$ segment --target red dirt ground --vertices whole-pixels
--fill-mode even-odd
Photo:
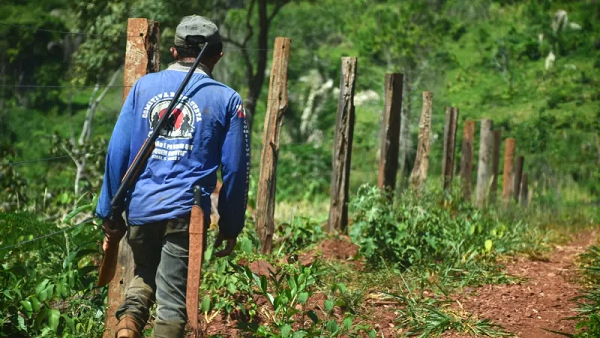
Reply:
[[[556,247],[547,260],[536,260],[521,256],[510,257],[504,262],[510,275],[523,278],[522,282],[505,285],[488,285],[478,288],[466,288],[462,295],[455,295],[456,307],[468,313],[473,313],[479,318],[487,318],[500,325],[517,337],[524,338],[553,338],[564,337],[544,329],[573,333],[575,323],[563,319],[575,315],[573,309],[575,305],[572,300],[578,293],[579,287],[576,283],[577,273],[574,261],[577,255],[581,253],[594,241],[595,233],[586,232],[581,234],[569,244]],[[396,306],[378,302],[367,302],[365,306],[379,337],[395,337],[403,331],[396,326],[397,316],[394,311]],[[317,255],[322,259],[345,260],[353,258],[357,252],[357,247],[345,241],[332,239],[321,243],[316,252],[307,253],[298,257],[299,263],[311,263]],[[239,333],[235,327],[238,320],[244,320],[236,315],[226,319],[219,314],[207,327],[208,336],[219,334],[223,337],[240,337]],[[250,264],[250,268],[257,274],[267,274],[273,267],[265,261],[258,261]],[[315,294],[308,302],[309,308],[322,307],[325,297],[321,294]],[[464,338],[472,336],[451,332],[441,335],[445,338]],[[268,306],[266,299],[253,299],[256,304]],[[348,261],[349,265],[362,262]]]
[[[544,338],[565,337],[545,330],[573,333],[575,323],[564,319],[575,315],[573,299],[578,293],[579,287],[576,283],[577,272],[574,261],[577,255],[585,251],[585,248],[593,242],[595,234],[587,232],[580,235],[571,243],[563,246],[557,246],[547,261],[534,260],[523,257],[512,257],[507,264],[507,270],[510,275],[526,278],[524,282],[506,285],[487,285],[477,289],[473,289],[459,296],[457,300],[467,312],[472,312],[480,318],[487,318],[500,325],[517,337],[526,338]],[[446,338],[459,338],[471,336],[452,333],[441,335]]]
[[[349,239],[329,239],[322,242],[319,246],[319,251],[323,254],[322,258],[326,260],[330,260],[334,259],[341,260],[346,260],[355,257],[358,253],[359,248],[356,244],[352,244]]]
[[[358,246],[352,243],[346,238],[339,239],[329,239],[321,242],[316,250],[301,254],[294,258],[301,264],[307,266],[313,263],[317,258],[325,260],[338,260],[347,261],[357,267],[362,268],[362,261],[348,261],[356,256],[358,252]],[[243,319],[240,314],[227,318],[219,314],[207,324],[201,314],[199,314],[202,322],[202,326],[208,336],[217,335],[224,337],[240,337],[241,335],[237,327],[237,322]],[[254,274],[269,276],[270,272],[276,269],[268,262],[263,260],[259,260],[250,263],[248,266]],[[318,314],[322,313],[318,309],[323,307],[326,296],[320,293],[315,293],[307,302],[306,310],[312,309]],[[259,309],[263,307],[268,308],[270,307],[266,298],[257,295],[252,302],[258,305]],[[382,319],[385,323],[380,324],[382,327],[389,328],[388,317],[390,322],[396,317],[386,316],[384,320],[378,316],[378,320]],[[340,323],[343,318],[341,313],[335,313],[339,315]],[[237,262],[241,265],[247,265],[248,262]],[[186,338],[192,337],[189,333]]]

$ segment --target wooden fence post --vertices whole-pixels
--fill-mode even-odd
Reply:
[[[493,121],[489,119],[481,119],[480,136],[478,167],[476,191],[476,202],[477,206],[481,207],[485,206],[488,195],[488,187],[490,182],[493,146],[493,136],[492,131]]]
[[[467,120],[464,127],[463,132],[462,148],[461,167],[461,175],[463,194],[463,198],[468,202],[471,198],[472,172],[473,167],[474,145],[475,121],[471,120]]]
[[[422,95],[423,97],[423,105],[419,125],[418,146],[416,158],[412,173],[411,172],[410,182],[414,191],[420,190],[427,177],[429,161],[429,157],[431,142],[431,125],[433,92],[424,91]]]
[[[443,154],[442,167],[443,189],[447,191],[450,187],[454,176],[454,164],[456,141],[458,114],[459,110],[455,107],[446,107],[446,120],[444,132]]]
[[[263,254],[271,253],[274,230],[274,220],[276,185],[276,171],[281,129],[284,115],[288,105],[288,98],[287,79],[291,40],[284,37],[276,37],[274,47],[273,58],[267,107],[263,134],[259,178],[257,191],[256,212],[256,225],[261,241],[261,250]]]
[[[398,73],[386,74],[385,81],[385,104],[382,124],[378,182],[378,187],[394,190],[396,182],[396,177],[398,166],[399,140],[401,121],[403,74]]]
[[[499,168],[500,159],[501,137],[501,130],[493,130],[493,145],[492,176],[492,180],[489,193],[490,203],[495,203],[497,199],[498,182]]]
[[[513,184],[513,190],[514,198],[515,202],[519,202],[520,193],[521,181],[524,163],[524,157],[522,156],[518,156],[516,161],[514,173]]]
[[[343,231],[346,227],[348,223],[348,217],[349,183],[355,114],[354,98],[357,66],[357,57],[343,57],[341,69],[340,90],[336,119],[335,132],[335,139],[332,162],[332,174],[330,190],[330,210],[328,224],[328,231],[336,230]]]
[[[124,72],[124,79],[123,102],[126,99],[134,83],[145,74],[160,71],[160,27],[159,22],[141,18],[128,18],[127,35],[127,41]],[[133,274],[134,264],[132,250],[124,237],[119,244],[119,254],[117,267],[115,275],[109,286],[107,301],[107,309],[103,338],[112,338],[115,334],[113,329],[117,323],[115,313],[117,309],[125,299],[125,292],[129,283],[133,278]]]
[[[502,199],[505,204],[509,202],[513,192],[513,166],[514,156],[516,148],[516,140],[512,138],[505,139],[504,163],[503,172],[503,184]]]
[[[529,194],[528,187],[528,177],[527,173],[523,173],[521,182],[520,193],[520,201],[523,207],[527,206],[528,202],[528,192]]]

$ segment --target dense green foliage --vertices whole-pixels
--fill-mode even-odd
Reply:
[[[354,242],[360,244],[362,254],[374,264],[396,263],[406,268],[412,265],[433,262],[446,264],[451,267],[462,265],[477,257],[485,257],[491,253],[493,248],[495,253],[503,253],[521,249],[530,244],[523,242],[528,229],[527,225],[520,223],[513,223],[509,226],[498,217],[493,210],[478,210],[470,205],[452,201],[446,202],[446,207],[439,207],[443,195],[435,193],[422,193],[419,197],[406,195],[401,199],[392,199],[389,194],[381,193],[378,188],[362,187],[352,204],[356,212],[353,225],[350,234]]]
[[[398,3],[394,1],[348,1],[343,3],[328,0],[317,4],[311,1],[295,1],[285,4],[272,19],[269,42],[276,36],[290,36],[294,42],[290,65],[290,106],[287,112],[282,143],[310,143],[307,147],[293,145],[281,147],[279,200],[327,198],[336,96],[340,56],[359,55],[358,96],[363,97],[358,104],[353,155],[352,193],[363,183],[374,183],[382,100],[383,76],[385,72],[400,71],[405,74],[404,114],[407,137],[403,137],[406,156],[401,164],[404,177],[410,172],[414,159],[421,90],[434,91],[433,139],[430,174],[439,174],[445,105],[460,107],[460,120],[493,117],[496,128],[503,129],[503,137],[514,137],[518,140],[517,153],[526,156],[525,168],[538,196],[570,190],[567,200],[588,203],[597,198],[599,177],[597,168],[599,143],[598,80],[598,4],[594,2],[530,1],[414,1]],[[87,86],[107,84],[110,75],[123,64],[126,17],[146,17],[161,21],[163,65],[171,61],[168,49],[177,19],[191,10],[203,14],[210,8],[212,17],[229,31],[233,40],[245,33],[248,9],[244,0],[232,5],[219,0],[210,1],[190,9],[168,0],[154,1],[134,0],[120,1],[96,0],[85,3],[56,0],[2,5],[0,36],[3,44],[0,112],[4,127],[0,140],[4,161],[32,160],[56,154],[67,155],[62,147],[50,147],[52,133],[72,143],[77,139],[93,88]],[[71,189],[74,170],[63,170],[72,161],[65,159],[30,164],[15,168],[35,190]],[[244,53],[236,45],[226,44],[225,57],[217,67],[216,76],[245,95],[247,89]],[[92,143],[108,139],[119,110],[121,87],[110,88],[96,113]],[[253,174],[257,171],[265,100],[258,101],[253,140]],[[553,29],[553,17],[558,10],[566,10],[567,22],[562,29]],[[96,174],[83,176],[83,191],[97,193],[97,184],[87,184]],[[247,53],[252,63],[259,55],[252,49],[258,36],[250,37]],[[63,88],[16,87],[12,85],[57,85]],[[546,60],[552,51],[555,61],[546,69]],[[251,15],[249,23],[256,26],[258,19]],[[83,34],[66,34],[68,30]]]
[[[274,255],[261,256],[255,229],[250,217],[232,258],[215,259],[209,246],[202,288],[204,322],[210,322],[222,315],[237,315],[247,336],[319,337],[380,335],[371,324],[366,297],[380,297],[398,309],[398,326],[412,334],[425,336],[451,330],[472,334],[503,335],[502,329],[485,320],[454,312],[448,305],[448,295],[466,286],[510,282],[496,259],[501,254],[542,251],[551,225],[597,224],[598,209],[592,209],[600,194],[600,61],[600,4],[596,1],[528,0],[412,0],[293,0],[268,0],[268,54],[261,54],[257,5],[258,0],[213,0],[190,3],[170,0],[9,0],[0,5],[0,255],[0,337],[98,337],[103,328],[106,289],[94,289],[101,234],[97,226],[83,216],[91,216],[91,206],[100,189],[106,147],[122,103],[122,77],[128,17],[146,17],[160,22],[163,70],[171,60],[169,52],[175,26],[182,16],[194,13],[214,18],[229,42],[214,75],[250,100],[249,76],[264,60],[268,79],[272,42],[277,35],[293,39],[289,71],[289,105],[283,125],[277,172],[277,210],[285,210],[277,220]],[[517,138],[517,154],[526,156],[525,170],[530,176],[531,208],[478,209],[460,199],[457,190],[445,195],[438,190],[446,105],[460,107],[458,143],[466,119],[492,118],[504,137]],[[321,261],[303,267],[296,261],[300,256],[317,252],[322,239],[340,238],[325,233],[334,133],[341,56],[359,56],[351,176],[351,240],[359,246],[359,255],[348,262]],[[368,185],[376,183],[385,72],[404,73],[402,140],[398,193],[396,198]],[[403,187],[415,159],[421,91],[434,92],[429,182],[418,198]],[[261,87],[252,132],[252,167],[249,203],[254,208],[267,85]],[[599,326],[597,289],[591,288],[581,301],[581,337],[595,336]],[[81,139],[85,116],[104,89],[108,95],[98,102],[90,140]],[[248,269],[248,262],[267,260],[276,268],[271,275],[259,276]],[[585,256],[589,278],[596,278],[597,248]],[[312,297],[323,298],[321,307],[307,306]],[[352,268],[364,258],[367,265],[363,272]],[[104,88],[115,73],[116,84]]]
[[[0,329],[0,337],[42,337],[46,336],[69,337],[88,337],[101,335],[103,329],[97,325],[104,319],[103,309],[107,290],[95,288],[97,277],[95,261],[98,257],[99,249],[95,242],[101,238],[97,228],[89,219],[71,225],[63,231],[51,223],[38,221],[34,216],[22,213],[0,213],[0,226],[5,229],[3,238],[0,243],[3,249],[0,253],[2,264],[0,271]],[[42,240],[35,240],[40,235],[46,235],[54,232],[59,232]],[[15,246],[6,245],[12,243],[19,243],[33,239],[31,243]],[[86,206],[75,213],[90,208]]]
[[[578,308],[576,309],[579,313],[576,318],[578,321],[577,328],[583,331],[574,336],[578,338],[590,338],[600,335],[600,287],[597,285],[600,280],[600,247],[596,246],[592,246],[583,254],[580,257],[586,279],[589,284],[587,288],[578,299]]]
[[[512,215],[498,215],[492,209],[482,213],[465,203],[449,200],[445,207],[439,204],[441,195],[430,193],[417,199],[410,197],[392,198],[375,188],[365,186],[360,189],[352,204],[353,224],[350,228],[351,237],[360,248],[359,256],[350,259],[366,259],[367,268],[360,273],[342,262],[338,263],[319,259],[317,244],[326,238],[318,224],[306,218],[296,217],[289,223],[283,223],[278,232],[273,255],[261,257],[253,222],[249,221],[241,236],[235,255],[224,260],[214,260],[212,245],[208,248],[202,289],[204,293],[201,309],[206,321],[210,323],[223,313],[242,319],[239,327],[250,336],[331,337],[342,335],[363,336],[373,329],[368,323],[371,318],[364,305],[365,294],[376,285],[380,297],[397,304],[399,312],[398,323],[409,332],[423,336],[454,330],[460,332],[502,337],[506,333],[488,320],[457,314],[448,307],[446,296],[466,286],[511,282],[512,277],[505,275],[497,260],[498,255],[519,252],[539,252],[544,250],[544,236],[525,224],[512,223]],[[270,274],[260,275],[249,268],[250,261],[266,264],[265,259],[274,266]],[[316,254],[316,260],[309,266],[298,265],[298,256]],[[309,307],[310,300],[319,294],[325,295],[322,307]],[[424,292],[433,292],[436,297],[424,297]],[[413,224],[404,229],[402,223]]]

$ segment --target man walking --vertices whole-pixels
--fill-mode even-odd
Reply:
[[[135,155],[156,125],[153,121],[167,113],[166,109],[193,62],[200,52],[202,45],[187,44],[196,37],[203,37],[208,45],[201,61],[169,118],[169,122],[156,141],[154,150],[138,180],[127,193],[125,210],[128,226],[127,240],[132,249],[135,265],[134,277],[128,287],[125,300],[116,313],[119,323],[116,329],[116,338],[139,338],[149,316],[149,309],[156,300],[157,310],[154,326],[154,338],[182,338],[186,321],[186,295],[189,237],[189,214],[194,201],[193,186],[202,186],[202,208],[208,225],[211,205],[210,195],[216,185],[217,171],[220,164],[223,184],[219,196],[220,231],[215,246],[219,247],[224,240],[227,248],[215,255],[221,257],[230,254],[244,225],[250,164],[248,131],[242,99],[234,90],[214,80],[211,73],[223,54],[219,32],[215,24],[206,18],[194,15],[183,18],[176,29],[175,40],[171,53],[176,61],[166,70],[142,77],[132,88],[125,102],[109,143],[104,180],[96,213],[102,219],[105,236],[103,248],[117,244],[126,228],[120,215],[111,215],[111,201]]]

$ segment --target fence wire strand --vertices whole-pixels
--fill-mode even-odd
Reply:
[[[0,23],[0,25],[4,26],[13,27],[35,31],[40,31],[45,32],[62,34],[67,35],[77,35],[82,36],[99,38],[106,37],[114,38],[116,36],[122,38],[144,38],[144,35],[111,34],[93,33],[80,32],[76,32],[56,30],[41,28],[30,26],[14,24],[4,23]],[[225,49],[222,51],[229,52],[242,52],[242,50],[251,51],[272,51],[274,48],[250,48],[246,47],[242,48],[239,47],[234,49]],[[232,42],[227,41],[223,41],[224,44],[229,44],[237,47],[237,45]]]
[[[91,88],[95,88],[97,85],[79,85],[75,86],[67,85],[42,85],[28,84],[26,85],[0,85],[0,88],[34,88],[57,89],[62,89]],[[243,101],[275,101],[279,99],[274,99],[251,97],[244,97]],[[98,88],[131,88],[134,86],[117,85],[113,85],[109,86],[99,85]]]
[[[2,251],[10,249],[24,245],[33,242],[46,238],[71,230],[72,230],[80,226],[89,223],[92,219],[93,221],[93,217],[90,217],[77,224],[54,232],[37,237],[30,240],[28,240],[13,244],[2,247],[0,247],[0,251]]]
[[[130,36],[123,34],[106,34],[96,33],[76,32],[66,31],[54,30],[23,25],[4,23],[0,23],[0,25],[5,26],[18,28],[30,30],[34,31],[38,31],[68,35],[80,35],[87,36],[108,37],[113,38],[116,36],[125,37],[123,38],[134,37],[141,37],[136,35]]]
[[[27,164],[46,161],[52,161],[60,159],[69,158],[71,158],[71,155],[61,155],[63,156],[59,156],[43,158],[14,162],[4,163],[0,163],[0,166],[13,166]],[[101,151],[97,151],[95,152],[85,153],[74,155],[76,157],[81,157],[89,155],[93,155],[103,152]]]
[[[60,156],[50,157],[27,160],[14,162],[4,163],[0,163],[0,166],[15,166],[34,163],[40,162],[60,160],[60,159],[71,158],[71,155],[62,155]],[[282,147],[301,145],[311,146],[318,147],[323,147],[323,144],[319,144],[308,142],[286,142],[284,143],[280,143],[279,146]],[[75,155],[75,157],[81,157],[89,155],[95,155],[102,152],[102,151],[83,153]],[[377,150],[377,146],[363,147],[353,146],[354,149]],[[326,139],[331,141],[334,139]],[[261,143],[261,148],[264,144]],[[416,151],[416,149],[413,150]]]

